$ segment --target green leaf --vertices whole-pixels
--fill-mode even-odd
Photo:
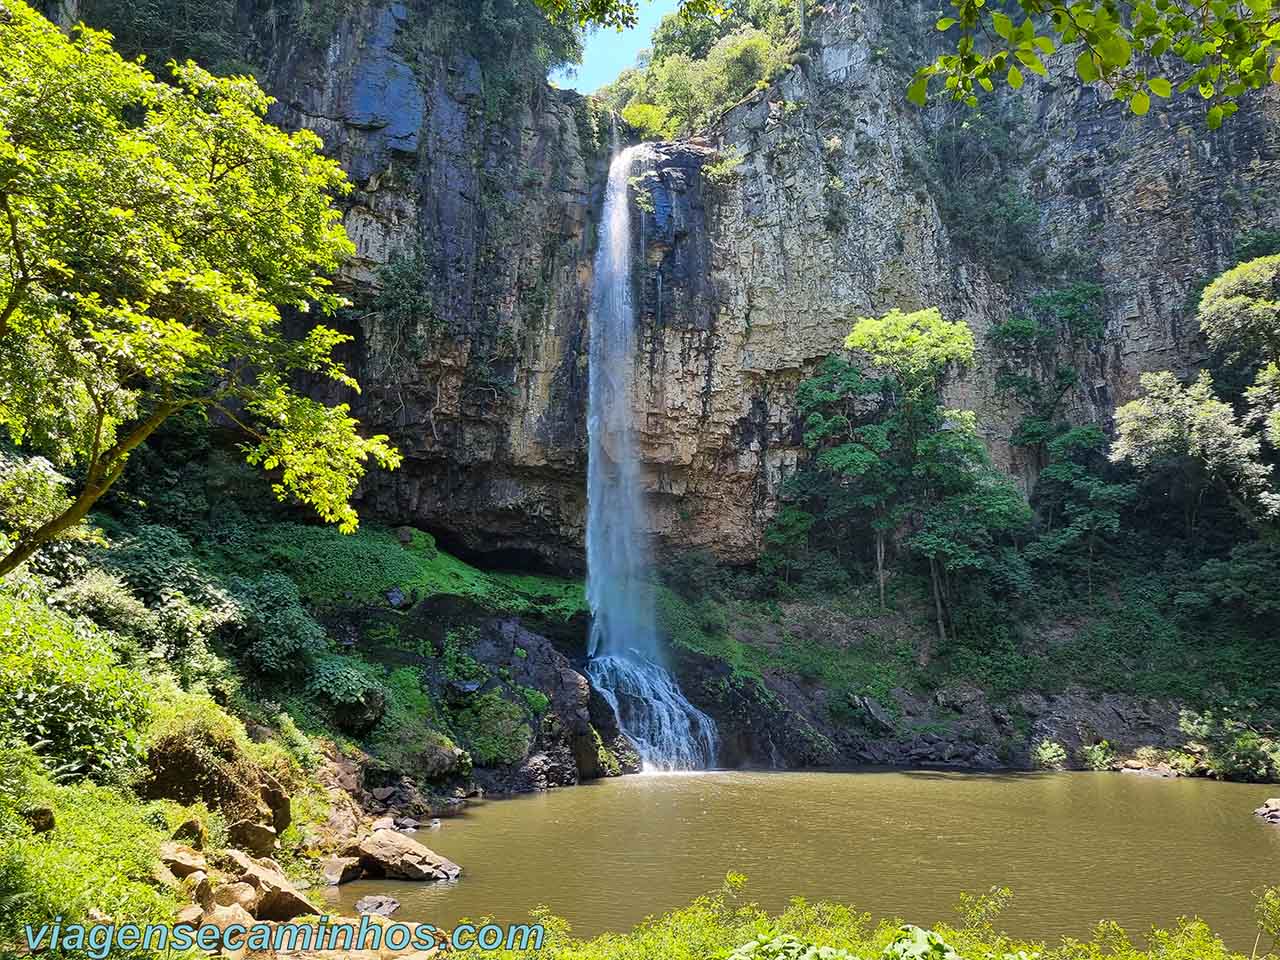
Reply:
[[[1224,118],[1223,107],[1215,105],[1207,112],[1207,124],[1210,130],[1216,130],[1220,128]]]
[[[1015,90],[1021,89],[1024,83],[1024,79],[1020,70],[1015,66],[1010,66],[1007,77],[1009,85]]]
[[[1117,33],[1105,37],[1099,45],[1099,51],[1105,64],[1114,67],[1122,67],[1127,65],[1132,57],[1132,47],[1126,38]]]
[[[1051,55],[1057,50],[1053,40],[1049,37],[1045,36],[1035,36],[1034,41],[1035,45],[1039,48],[1042,53],[1047,56]]]
[[[1280,85],[1280,56],[1277,56],[1275,63],[1273,65],[1271,72],[1271,81]]]
[[[1017,56],[1020,61],[1035,73],[1041,76],[1048,77],[1048,72],[1043,62],[1036,54],[1025,51],[1018,51]]]
[[[992,15],[993,26],[996,33],[1002,38],[1007,40],[1011,39],[1014,31],[1013,21],[1007,15],[997,12],[993,12]]]
[[[1081,80],[1086,83],[1093,83],[1099,79],[1099,72],[1091,51],[1085,50],[1077,57],[1075,65],[1076,71]]]
[[[1150,108],[1150,97],[1145,93],[1139,92],[1134,95],[1129,104],[1133,113],[1139,116],[1143,116],[1147,114]]]
[[[928,77],[923,75],[917,75],[910,84],[907,89],[907,97],[910,102],[920,107],[924,107],[927,103],[928,87]]]
[[[945,31],[956,24],[958,21],[954,18],[946,17],[938,20],[936,24],[936,29],[939,31]]]
[[[1150,78],[1147,84],[1152,93],[1163,98],[1167,98],[1171,96],[1172,92],[1172,84],[1168,79],[1161,77]]]

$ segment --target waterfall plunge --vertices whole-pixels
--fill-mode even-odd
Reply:
[[[631,293],[631,237],[628,183],[639,148],[631,147],[617,153],[610,167],[595,269],[591,311],[588,424],[589,438],[587,544],[587,597],[593,618],[589,642],[588,676],[617,712],[622,730],[635,745],[645,769],[675,770],[705,768],[716,760],[717,735],[714,721],[687,701],[669,672],[660,663],[650,560],[645,539],[644,502],[631,424],[635,337],[634,310]]]

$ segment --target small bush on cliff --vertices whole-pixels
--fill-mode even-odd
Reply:
[[[1102,771],[1110,769],[1116,758],[1115,752],[1107,740],[1103,740],[1095,744],[1082,746],[1080,750],[1081,761],[1086,768],[1097,771]]]
[[[1067,760],[1067,754],[1065,748],[1056,741],[1047,738],[1039,741],[1032,748],[1032,761],[1036,767],[1049,770],[1060,770],[1065,767]]]

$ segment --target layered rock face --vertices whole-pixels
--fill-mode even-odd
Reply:
[[[992,326],[1024,308],[1030,295],[1078,279],[1102,285],[1105,332],[1101,343],[1068,357],[1082,374],[1063,406],[1075,419],[1106,421],[1116,405],[1134,397],[1142,371],[1188,369],[1205,355],[1188,298],[1230,260],[1238,237],[1276,223],[1280,192],[1280,101],[1273,92],[1254,101],[1227,128],[1211,135],[1194,103],[1137,121],[1124,108],[1070,82],[1046,84],[1020,104],[1027,114],[1013,135],[1025,137],[1007,181],[1034,204],[1033,249],[999,249],[999,238],[960,244],[942,212],[945,168],[926,174],[931,139],[957,107],[918,111],[904,100],[905,66],[925,61],[929,52],[903,38],[928,36],[934,15],[917,6],[838,3],[816,18],[808,63],[722,117],[711,143],[663,145],[645,182],[653,197],[644,235],[648,268],[640,281],[648,358],[637,403],[659,532],[669,544],[702,546],[732,560],[752,558],[783,481],[802,454],[793,398],[796,383],[842,343],[856,316],[933,306],[971,325],[980,350],[978,364],[947,391],[950,404],[975,410],[997,463],[1029,486],[1038,464],[1007,441],[1022,411],[995,390],[997,359],[987,339]],[[741,164],[717,185],[705,174],[714,157],[741,156]],[[1026,254],[1038,268],[1010,270],[1009,262]]]
[[[468,3],[366,1],[336,7],[330,23],[272,33],[265,24],[256,27],[264,64],[261,79],[278,101],[271,118],[287,128],[312,128],[348,172],[356,189],[345,201],[347,229],[359,251],[342,276],[355,307],[340,319],[356,337],[348,359],[365,391],[348,398],[370,429],[391,433],[407,459],[399,472],[374,477],[363,492],[365,510],[437,531],[445,545],[465,553],[507,554],[514,562],[535,559],[565,570],[580,564],[584,512],[586,335],[592,251],[611,134],[609,116],[588,99],[549,87],[540,73],[513,66],[518,50],[469,52],[487,38],[454,36],[476,14]]]
[[[949,108],[920,112],[904,101],[905,69],[922,60],[934,15],[921,6],[840,0],[814,13],[807,53],[778,83],[730,110],[704,140],[657,145],[635,172],[633,222],[639,223],[636,293],[641,326],[635,407],[655,533],[668,547],[704,547],[733,562],[754,557],[784,479],[802,455],[793,389],[843,338],[858,315],[934,306],[973,325],[980,363],[950,387],[950,402],[977,410],[998,463],[1029,484],[1037,464],[1006,441],[1021,412],[997,394],[987,332],[1039,290],[1076,278],[1103,285],[1106,331],[1101,344],[1072,358],[1082,376],[1065,405],[1077,418],[1102,418],[1135,393],[1141,371],[1187,368],[1204,354],[1187,301],[1198,284],[1229,263],[1238,237],[1275,221],[1280,198],[1280,104],[1272,90],[1212,135],[1193,103],[1139,120],[1070,82],[1024,90],[1020,150],[1007,179],[1032,201],[1039,271],[1010,270],[1019,252],[959,239],[925,160]],[[358,305],[345,320],[357,337],[350,359],[366,391],[353,402],[370,429],[391,433],[407,456],[399,472],[372,477],[363,492],[365,510],[434,531],[454,550],[571,570],[581,566],[584,514],[586,358],[592,252],[610,139],[609,118],[589,101],[531,78],[502,76],[500,55],[484,60],[440,40],[439,4],[369,1],[345,6],[313,38],[264,32],[265,81],[279,100],[275,120],[316,130],[353,177],[346,224],[360,251],[345,278]]]

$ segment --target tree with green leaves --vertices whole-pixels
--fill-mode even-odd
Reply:
[[[936,407],[931,430],[918,438],[914,454],[911,506],[915,532],[907,545],[928,563],[939,643],[948,641],[947,623],[951,620],[965,579],[979,573],[992,573],[1001,562],[1000,551],[1030,523],[1031,512],[1021,492],[1008,479],[992,468],[984,445],[976,432],[976,417],[970,412]],[[919,650],[919,664],[927,667],[933,651],[927,642]]]
[[[858,318],[845,342],[846,349],[863,352],[875,366],[889,375],[894,400],[903,408],[910,441],[914,444],[915,436],[910,433],[918,421],[934,408],[949,372],[972,365],[975,353],[975,343],[970,328],[962,321],[946,321],[936,307],[907,313],[895,308],[882,316]]]
[[[1094,577],[1098,554],[1119,533],[1122,511],[1136,498],[1135,484],[1108,479],[1102,471],[1108,439],[1098,426],[1090,424],[1065,430],[1047,443],[1047,464],[1039,474],[1034,497],[1043,525],[1039,537],[1026,550],[1029,559],[1060,562],[1076,560],[1082,554],[1089,600],[1094,596]]]
[[[1146,373],[1139,377],[1143,395],[1115,410],[1116,439],[1109,454],[1113,462],[1130,464],[1144,474],[1164,469],[1175,481],[1183,504],[1187,537],[1194,536],[1202,503],[1209,490],[1219,491],[1244,523],[1256,530],[1265,519],[1275,515],[1278,504],[1272,485],[1271,469],[1261,461],[1259,439],[1251,435],[1230,405],[1215,397],[1211,375],[1202,370],[1194,383],[1185,386],[1170,372]]]
[[[362,437],[346,405],[327,406],[294,389],[298,375],[319,375],[353,390],[357,387],[332,354],[347,337],[319,323],[297,338],[286,334],[284,314],[330,313],[342,303],[326,278],[352,250],[332,198],[350,189],[338,165],[322,156],[320,139],[306,130],[288,135],[263,121],[270,100],[250,78],[219,79],[191,64],[173,66],[173,82],[165,83],[111,51],[109,35],[82,27],[66,37],[21,0],[0,0],[0,425],[14,442],[76,476],[65,502],[9,546],[0,561],[0,576],[9,573],[45,543],[76,527],[121,474],[131,453],[173,414],[198,407],[244,428],[246,460],[273,472],[276,495],[295,497],[347,531],[359,522],[350,501],[368,462],[395,467],[400,457],[383,436]]]
[[[941,406],[941,392],[951,371],[973,364],[975,344],[971,330],[963,321],[946,321],[936,307],[907,313],[895,308],[882,316],[858,318],[845,342],[846,349],[863,352],[874,366],[886,374],[883,384],[893,415],[891,449],[884,452],[896,466],[877,468],[877,483],[887,483],[895,492],[885,497],[885,522],[892,522],[898,514],[919,517],[956,490],[957,475],[968,475],[974,448],[968,441],[973,430],[956,429],[972,419],[957,411],[945,411]],[[939,552],[922,549],[929,566],[940,640],[946,640],[944,582]],[[931,652],[926,645],[920,653],[922,663],[927,663]]]
[[[1227,271],[1213,281],[1202,293],[1198,313],[1200,327],[1211,347],[1228,353],[1237,359],[1247,354],[1253,354],[1268,362],[1280,361],[1280,255],[1272,255],[1244,262]]]
[[[797,391],[797,411],[804,421],[803,445],[813,453],[812,466],[818,477],[799,485],[822,501],[821,522],[844,527],[868,518],[874,541],[874,557],[881,610],[886,607],[886,561],[889,541],[903,519],[905,505],[900,494],[904,493],[902,459],[894,456],[897,421],[891,410],[874,409],[880,416],[868,422],[866,397],[877,387],[850,362],[834,355],[825,359],[813,378],[803,381]]]

